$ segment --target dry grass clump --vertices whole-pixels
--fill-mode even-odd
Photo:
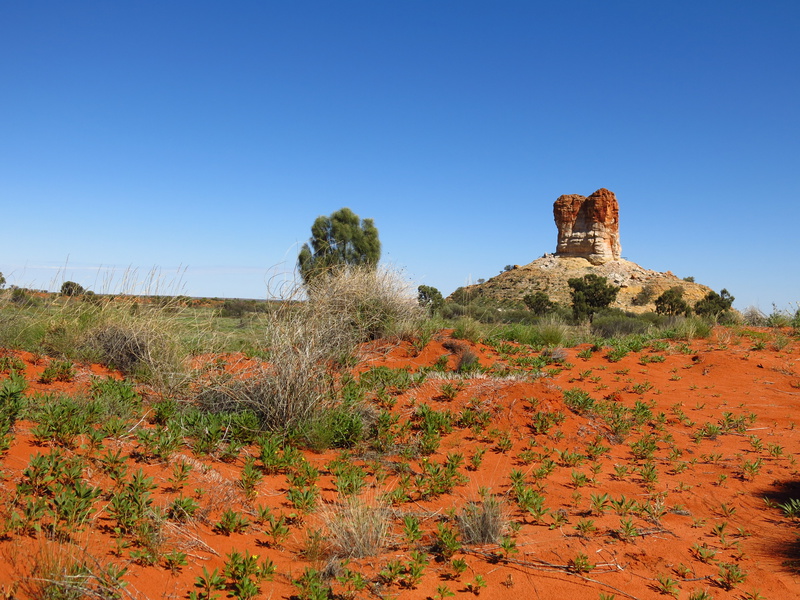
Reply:
[[[339,558],[360,558],[377,555],[387,545],[391,513],[385,505],[378,503],[368,504],[358,497],[353,497],[338,505],[326,507],[322,513],[323,522],[328,530],[332,554]]]
[[[178,320],[181,314],[174,306],[139,304],[134,301],[126,302],[118,299],[103,306],[95,321],[80,340],[80,347],[86,357],[111,366],[130,376],[149,383],[160,389],[174,391],[185,385],[189,377],[186,360],[191,353],[181,337]]]
[[[417,331],[425,315],[409,285],[397,272],[387,269],[373,269],[361,267],[348,267],[333,271],[328,275],[315,278],[305,289],[308,298],[307,309],[315,321],[326,329],[329,345],[348,347],[367,341],[394,336],[405,337]]]
[[[33,551],[12,552],[10,557],[17,566],[20,577],[16,583],[26,598],[33,598],[67,600],[78,600],[86,598],[120,598],[127,583],[122,578],[127,569],[111,563],[104,563],[88,553],[86,549],[75,545],[50,541],[41,539]]]
[[[458,526],[463,542],[468,545],[497,544],[502,536],[506,526],[507,520],[500,503],[497,499],[488,495],[479,502],[470,502],[462,510],[458,516]]]
[[[216,410],[252,409],[259,417],[263,428],[275,431],[291,429],[320,419],[326,410],[336,406],[333,372],[355,351],[358,344],[373,339],[394,335],[407,335],[418,327],[424,314],[406,285],[395,272],[362,268],[346,268],[317,277],[306,288],[296,287],[279,307],[265,316],[265,331],[268,360],[266,365],[252,370],[237,378],[229,378],[209,386],[200,393],[198,400],[203,407]],[[304,292],[308,297],[304,300],[300,299]]]
[[[199,392],[197,400],[201,407],[213,411],[251,409],[258,415],[261,425],[265,430],[286,431],[311,420],[333,404],[333,386],[329,363],[333,350],[320,327],[307,317],[305,308],[287,305],[268,316],[269,354],[268,363],[251,369],[238,377],[222,379],[212,383]]]
[[[187,341],[182,306],[177,298],[138,299],[132,296],[102,296],[67,297],[55,295],[41,300],[32,308],[14,308],[4,312],[0,325],[0,343],[6,347],[18,348],[65,359],[103,363],[162,390],[171,392],[185,384],[188,376],[186,360],[190,353]]]

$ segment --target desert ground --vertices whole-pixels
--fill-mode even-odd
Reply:
[[[796,405],[800,402],[800,344],[791,330],[717,326],[708,338],[651,340],[618,347],[584,344],[569,348],[535,348],[513,342],[458,340],[445,328],[422,340],[379,340],[361,345],[347,382],[361,397],[373,434],[347,449],[299,449],[274,436],[232,435],[236,427],[200,426],[192,437],[170,425],[165,402],[123,382],[120,374],[95,364],[76,364],[71,377],[42,376],[57,359],[19,350],[3,350],[0,399],[52,407],[12,423],[2,448],[0,587],[6,598],[438,598],[453,597],[563,599],[657,598],[780,599],[800,597],[800,553],[795,519],[800,515]],[[260,359],[230,353],[198,358],[196,368],[208,373],[244,373]],[[134,411],[93,421],[83,410],[100,396],[128,404]]]

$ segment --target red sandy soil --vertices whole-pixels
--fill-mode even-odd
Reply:
[[[541,353],[509,343],[502,354],[488,346],[453,340],[442,331],[418,353],[410,342],[376,343],[364,348],[355,375],[377,366],[417,370],[447,356],[449,372],[429,375],[421,385],[369,400],[389,408],[404,423],[422,404],[457,415],[466,408],[488,411],[492,418],[484,429],[454,426],[433,454],[353,452],[346,459],[367,469],[367,503],[398,486],[402,473],[421,474],[425,462],[442,464],[450,453],[463,453],[462,482],[447,493],[427,498],[413,490],[408,500],[393,504],[391,543],[377,556],[349,561],[348,568],[359,571],[369,584],[356,592],[333,579],[330,583],[338,598],[439,598],[446,588],[457,597],[557,599],[660,598],[670,589],[682,600],[704,589],[715,599],[764,598],[774,600],[800,597],[800,546],[795,525],[776,504],[800,497],[797,456],[800,445],[795,408],[800,401],[800,342],[788,332],[717,329],[709,340],[669,341],[667,350],[644,349],[611,363],[607,347],[581,359],[588,345],[564,350],[567,356],[544,377],[502,371],[512,360]],[[246,456],[258,456],[258,447],[245,448],[233,463],[195,454],[185,445],[166,462],[135,460],[136,436],[104,439],[104,449],[118,449],[128,458],[129,474],[140,468],[155,481],[154,506],[166,507],[179,495],[194,497],[201,510],[186,522],[165,521],[161,551],[185,551],[188,564],[170,571],[163,560],[153,566],[136,563],[113,531],[106,494],[100,496],[87,523],[67,540],[48,540],[41,534],[24,534],[7,526],[15,507],[15,490],[32,455],[54,451],[33,439],[30,422],[17,422],[12,443],[1,462],[0,522],[6,523],[0,546],[0,590],[9,598],[26,596],[26,587],[51,548],[61,557],[76,548],[85,550],[98,563],[126,566],[124,598],[188,598],[200,574],[222,568],[231,550],[271,559],[277,568],[273,579],[261,583],[258,598],[298,598],[298,589],[292,582],[307,566],[325,570],[327,557],[309,555],[309,534],[323,526],[321,515],[337,501],[335,478],[326,466],[342,452],[302,453],[320,471],[321,509],[303,515],[287,501],[287,475],[267,473],[258,485],[256,498],[248,500],[238,482]],[[496,544],[464,547],[452,557],[467,561],[467,570],[458,576],[433,550],[438,524],[456,525],[452,516],[487,491],[501,501],[516,547],[507,554]],[[579,414],[566,407],[563,392],[575,388],[588,392],[593,399],[632,407],[639,401],[650,407],[655,419],[621,439],[611,437],[607,423],[592,412]],[[85,393],[92,377],[110,374],[100,366],[82,366],[74,383],[36,383],[48,359],[34,365],[31,354],[15,352],[25,361],[29,393]],[[389,582],[378,574],[392,560],[409,561],[413,550],[428,552],[429,562],[421,579],[412,586]],[[543,493],[549,514],[539,522],[518,507],[510,476],[515,468],[525,476],[524,485]],[[283,542],[274,544],[257,515],[258,505],[289,518],[290,534]],[[631,444],[651,435],[657,444],[652,460],[658,479],[647,483],[640,471],[647,461],[634,459]],[[652,509],[622,516],[609,505],[593,512],[590,498],[604,494],[615,501],[624,496]],[[251,523],[245,532],[225,536],[213,528],[227,507],[243,513]],[[454,373],[458,352],[473,352],[488,372],[468,377]],[[567,419],[544,434],[530,428],[535,411],[563,412]],[[86,482],[110,491],[114,484],[90,459],[83,475]],[[411,545],[403,535],[403,515],[418,516],[424,535]],[[187,483],[176,491],[168,481],[177,460],[193,466]],[[728,423],[737,419],[744,425],[700,439],[697,434],[705,424],[720,424],[728,413]],[[726,589],[719,567],[734,564],[747,577]],[[537,481],[533,474],[547,456],[557,463],[551,475]],[[587,446],[596,441],[610,448],[594,462],[586,458]],[[555,451],[583,454],[582,464],[567,466]],[[578,574],[571,566],[580,553],[589,559],[591,570]],[[631,519],[636,535],[630,538],[619,534],[622,519]],[[481,449],[486,451],[478,468],[469,470],[470,459]],[[421,434],[412,428],[401,433],[401,440],[412,441]],[[79,447],[59,450],[66,456],[92,453]],[[761,459],[760,468],[748,474],[742,466]],[[456,396],[449,399],[444,385],[459,385]],[[582,532],[575,527],[590,520],[594,529]],[[564,514],[564,522],[552,527],[554,513]],[[486,585],[479,589],[469,586],[482,578]],[[574,484],[581,474],[587,477],[584,486]],[[715,555],[701,561],[700,550]],[[140,427],[153,427],[143,418]]]

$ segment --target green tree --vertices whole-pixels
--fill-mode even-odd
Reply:
[[[6,283],[6,279],[3,274],[4,273],[0,272],[0,289],[2,289],[4,288]]]
[[[580,321],[587,318],[591,321],[594,313],[608,307],[616,298],[620,288],[609,283],[606,278],[595,274],[588,274],[580,278],[572,278],[568,280],[568,284],[571,289],[573,312],[575,319]]]
[[[62,284],[60,294],[67,296],[76,296],[81,295],[85,293],[85,289],[79,284],[75,282],[71,281],[66,281]]]
[[[377,230],[372,219],[361,219],[348,208],[343,208],[327,216],[318,216],[311,228],[312,236],[309,241],[303,245],[298,257],[298,266],[303,282],[308,283],[317,276],[343,266],[366,266],[375,267],[380,259],[381,247]]]
[[[656,313],[668,315],[677,315],[682,314],[687,315],[691,312],[691,308],[687,302],[683,299],[684,289],[680,285],[669,289],[662,293],[655,301]]]
[[[527,308],[537,316],[542,316],[554,311],[556,307],[555,303],[551,301],[549,297],[545,292],[539,291],[523,296],[523,301]]]
[[[644,306],[650,303],[653,299],[655,295],[655,291],[652,284],[646,284],[639,293],[634,296],[632,300],[632,304],[639,306]]]
[[[435,287],[424,285],[420,285],[418,288],[418,301],[421,306],[427,308],[432,315],[444,305],[444,299],[440,291]]]
[[[713,319],[718,320],[729,312],[735,299],[726,289],[722,289],[720,293],[709,291],[706,296],[695,304],[694,311],[697,315]]]

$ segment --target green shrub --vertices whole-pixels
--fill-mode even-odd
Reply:
[[[690,315],[691,309],[687,302],[683,298],[684,290],[680,285],[669,289],[662,293],[655,301],[656,311],[658,314],[671,315]]]
[[[71,281],[65,281],[61,287],[60,293],[65,296],[79,296],[85,293],[85,289],[79,284],[75,282]]]
[[[552,302],[547,294],[541,291],[534,292],[536,293],[526,295],[523,297],[523,301],[527,308],[533,313],[538,316],[542,316],[553,312],[556,308],[556,303]]]
[[[444,304],[444,299],[440,291],[435,287],[424,285],[420,285],[418,288],[418,303],[429,311],[430,314],[434,314],[440,310]]]
[[[726,289],[722,289],[719,294],[712,290],[702,299],[695,304],[694,311],[697,315],[717,321],[723,320],[731,310],[732,304],[735,299]]]
[[[592,333],[606,339],[616,338],[634,334],[642,334],[647,332],[650,327],[650,323],[645,319],[639,316],[616,309],[603,311],[596,314],[591,323],[591,329]]]
[[[11,291],[10,301],[20,307],[29,307],[38,305],[40,302],[27,291],[22,288],[15,288]]]
[[[457,339],[465,339],[474,343],[480,341],[483,335],[482,327],[480,325],[477,321],[468,317],[457,320],[454,328],[453,337]]]
[[[633,297],[632,302],[633,304],[639,306],[644,306],[648,304],[652,301],[655,296],[655,290],[653,284],[647,284]]]

